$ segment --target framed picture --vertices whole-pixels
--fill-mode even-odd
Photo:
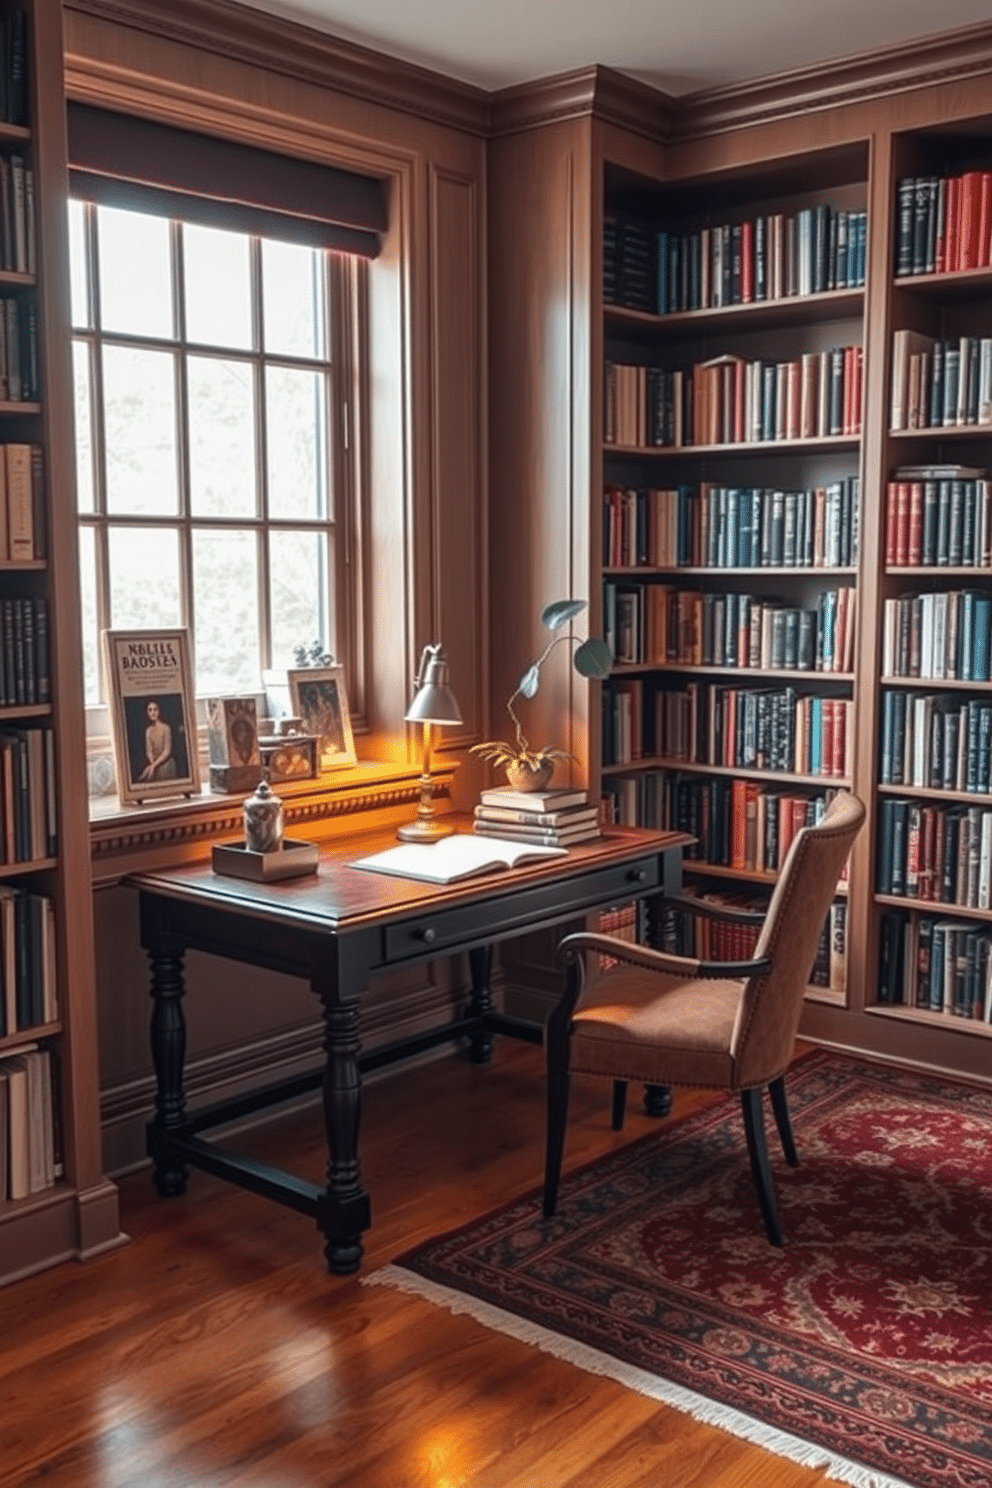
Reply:
[[[260,747],[256,697],[252,696],[227,696],[208,698],[206,704],[208,731],[210,789],[227,793],[253,789],[262,778],[263,764]]]
[[[333,666],[290,669],[287,674],[291,712],[301,720],[303,733],[318,736],[318,767],[321,771],[355,762],[356,758],[342,666]]]
[[[111,714],[119,795],[123,804],[200,791],[193,682],[187,629],[154,631],[103,631],[106,689]]]

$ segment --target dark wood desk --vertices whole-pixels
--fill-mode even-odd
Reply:
[[[184,1191],[190,1164],[311,1216],[324,1235],[328,1269],[342,1275],[359,1269],[362,1233],[371,1223],[369,1197],[362,1188],[359,1163],[361,1073],[452,1040],[465,1040],[472,1061],[487,1062],[496,1032],[542,1042],[542,1025],[503,1015],[493,1005],[490,989],[491,948],[499,941],[575,919],[607,905],[657,893],[673,894],[680,888],[683,834],[611,828],[601,840],[573,847],[567,855],[441,887],[349,867],[352,860],[396,841],[383,834],[344,839],[323,850],[317,875],[266,885],[215,874],[209,864],[132,876],[128,881],[139,893],[142,944],[151,960],[151,1044],[157,1083],[156,1112],[146,1134],[158,1192],[167,1197]],[[185,1034],[183,957],[189,948],[305,978],[323,1005],[326,1063],[321,1071],[189,1114],[184,1091]],[[471,987],[465,1014],[450,1023],[383,1048],[361,1053],[361,995],[375,973],[463,951],[470,957]],[[204,1140],[201,1131],[321,1085],[329,1154],[326,1184],[323,1188]]]

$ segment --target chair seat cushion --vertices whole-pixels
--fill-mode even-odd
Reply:
[[[622,965],[605,972],[588,986],[574,1015],[570,1057],[571,1070],[648,1083],[735,1088],[733,1048],[738,1014],[745,983],[739,980],[686,979]]]

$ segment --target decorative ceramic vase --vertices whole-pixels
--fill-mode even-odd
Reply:
[[[252,796],[245,801],[243,810],[246,848],[251,852],[262,853],[276,852],[281,848],[283,835],[283,805],[281,799],[273,793],[267,781],[263,779]]]
[[[555,763],[553,759],[542,759],[535,767],[522,760],[515,760],[507,765],[507,778],[511,787],[522,792],[531,792],[543,790],[550,784],[554,771]]]

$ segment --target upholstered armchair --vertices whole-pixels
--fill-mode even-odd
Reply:
[[[804,997],[820,931],[837,886],[839,874],[866,815],[863,804],[846,790],[835,794],[819,824],[801,829],[791,843],[764,918],[753,956],[741,962],[705,961],[661,952],[601,934],[581,932],[565,937],[558,949],[565,962],[565,992],[550,1018],[546,1033],[548,1114],[544,1212],[549,1218],[555,1211],[564,1147],[570,1072],[604,1075],[614,1081],[614,1127],[621,1126],[626,1082],[712,1088],[740,1094],[751,1170],[769,1242],[783,1244],[764,1129],[763,1092],[767,1088],[787,1163],[797,1164],[783,1080],[792,1056]],[[603,955],[617,963],[598,971]]]

